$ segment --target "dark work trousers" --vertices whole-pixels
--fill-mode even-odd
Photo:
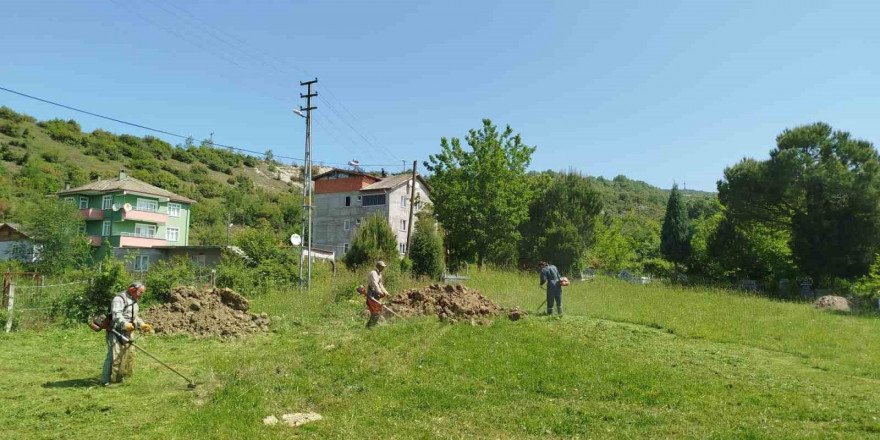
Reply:
[[[383,308],[379,300],[379,294],[369,293],[366,302],[367,308],[370,312],[370,316],[369,320],[366,325],[367,328],[371,328],[377,324]]]
[[[548,281],[547,290],[547,314],[552,315],[554,300],[556,305],[557,314],[562,314],[562,287],[558,281]]]

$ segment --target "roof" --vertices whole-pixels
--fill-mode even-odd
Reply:
[[[361,189],[360,191],[365,191],[384,190],[393,189],[408,182],[412,177],[410,173],[404,173],[385,178],[379,181]],[[433,190],[430,186],[420,174],[416,174],[416,176],[428,190],[429,192]]]
[[[21,229],[21,225],[16,223],[0,223],[0,228],[8,227],[10,229],[26,237],[28,237]]]
[[[369,174],[356,171],[336,168],[333,169],[317,175],[312,178],[313,181],[335,173],[342,173],[347,174],[353,176],[359,176],[368,177],[376,179],[381,179],[381,177],[376,176]]]
[[[176,194],[131,177],[126,177],[121,179],[98,180],[78,187],[59,191],[55,194],[62,195],[90,192],[101,193],[121,191],[127,191],[165,197],[173,201],[188,203],[197,203],[193,200]]]

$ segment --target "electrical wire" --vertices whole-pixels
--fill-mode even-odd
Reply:
[[[82,109],[35,96],[0,86],[0,90],[34,100],[92,116],[122,124],[183,139],[192,139],[193,137],[180,134],[136,123],[131,122]],[[255,150],[231,146],[214,142],[210,142],[211,147],[219,147],[253,154],[261,156],[266,156],[266,152],[260,152]],[[313,160],[313,163],[321,165],[348,165],[348,163],[334,162],[329,161]],[[273,154],[275,158],[297,161],[302,161],[305,159],[293,157]],[[375,167],[388,166],[390,165],[378,164],[369,165],[365,164],[358,166],[365,167]]]

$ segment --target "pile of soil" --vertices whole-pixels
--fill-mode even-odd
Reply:
[[[491,325],[493,317],[507,313],[509,319],[516,321],[524,317],[528,314],[518,308],[506,310],[498,306],[485,297],[477,290],[458,285],[454,286],[450,285],[443,286],[436,284],[429,286],[402,292],[392,297],[389,302],[388,307],[400,316],[436,315],[439,320],[451,323],[465,321],[473,325]]]
[[[247,299],[229,289],[201,290],[184,286],[175,288],[172,293],[170,302],[151,307],[142,313],[144,320],[152,325],[156,334],[188,334],[198,337],[218,336],[227,337],[237,336],[250,333],[267,332],[270,319],[265,313],[257,314],[249,313],[249,303]]]
[[[830,295],[826,295],[821,297],[815,301],[814,306],[819,309],[826,309],[845,312],[850,312],[851,310],[849,303],[847,299],[843,297]]]

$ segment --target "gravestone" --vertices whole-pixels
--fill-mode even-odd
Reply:
[[[651,279],[648,277],[640,277],[639,279],[639,283],[644,285],[649,284],[651,283]]]
[[[626,270],[619,271],[618,278],[621,279],[628,281],[632,281],[633,280],[633,276],[630,271]]]
[[[748,291],[753,292],[758,290],[758,288],[756,280],[755,280],[746,279],[742,281],[742,285],[744,289]]]
[[[812,297],[811,284],[812,283],[808,280],[802,280],[800,283],[800,291],[802,298],[808,298]]]
[[[786,278],[781,278],[778,283],[779,291],[783,293],[788,293],[790,290],[790,280]]]

